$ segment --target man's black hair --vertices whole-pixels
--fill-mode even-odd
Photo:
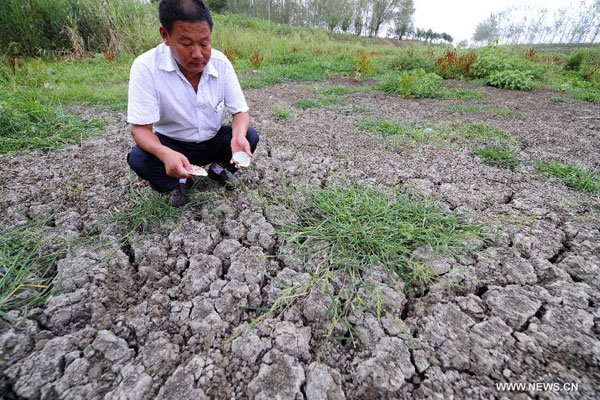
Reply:
[[[204,21],[208,23],[212,32],[213,25],[213,21],[209,10],[203,0],[160,0],[159,7],[159,20],[164,29],[170,34],[172,30],[174,22],[178,20],[192,22],[200,22]]]

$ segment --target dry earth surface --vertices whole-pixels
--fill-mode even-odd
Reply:
[[[574,191],[536,172],[534,160],[564,158],[591,169],[600,167],[600,106],[582,102],[554,103],[551,91],[514,92],[485,87],[482,101],[408,100],[378,92],[348,94],[349,104],[302,110],[292,107],[298,99],[317,96],[306,84],[287,84],[246,92],[253,119],[261,138],[253,166],[240,175],[246,189],[231,193],[211,183],[198,183],[196,194],[209,190],[218,196],[204,205],[186,209],[178,219],[166,221],[119,244],[124,227],[103,221],[128,205],[132,188],[150,190],[126,166],[125,155],[132,144],[123,115],[113,116],[105,132],[76,146],[46,153],[0,156],[0,220],[4,226],[55,215],[44,231],[47,237],[95,237],[94,243],[78,247],[58,263],[59,289],[42,308],[31,310],[27,320],[0,329],[2,399],[222,399],[541,398],[600,398],[600,203],[597,196]],[[256,194],[259,188],[278,189],[284,180],[321,187],[336,183],[358,182],[381,187],[399,186],[436,198],[467,221],[483,223],[498,239],[475,256],[446,257],[432,261],[441,275],[460,270],[463,277],[458,287],[434,283],[423,294],[415,292],[399,298],[400,307],[380,320],[358,310],[350,318],[357,340],[335,341],[319,361],[324,326],[319,321],[326,309],[327,301],[317,291],[299,301],[279,319],[265,319],[247,334],[230,342],[225,340],[259,314],[250,307],[268,307],[281,287],[265,276],[264,271],[289,284],[303,282],[318,259],[303,263],[275,228],[292,210],[264,206]],[[435,124],[459,119],[493,124],[517,137],[524,163],[517,172],[491,167],[472,156],[465,142],[442,148],[431,145],[390,147],[383,138],[357,131],[356,122],[366,117]],[[498,391],[496,382],[553,382],[578,384],[578,391]],[[502,116],[489,113],[459,114],[446,112],[442,106],[461,104],[516,108],[523,114]],[[289,107],[294,117],[277,123],[273,116],[273,107]],[[316,85],[351,85],[340,77]],[[402,319],[410,335],[391,320]],[[360,112],[349,112],[354,105],[367,107]]]

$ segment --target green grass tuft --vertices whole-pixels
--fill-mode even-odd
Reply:
[[[501,145],[491,145],[473,150],[472,154],[481,157],[485,164],[495,167],[503,168],[513,170],[520,164],[520,159],[517,152],[508,148],[507,146]]]
[[[453,213],[445,210],[442,206],[423,197],[407,195],[396,189],[382,191],[357,185],[347,187],[335,186],[322,189],[309,189],[295,193],[294,197],[303,196],[301,206],[295,211],[298,217],[296,221],[277,228],[286,238],[289,243],[310,258],[317,254],[323,255],[306,266],[311,278],[302,283],[294,286],[285,285],[273,278],[282,288],[272,306],[248,325],[249,330],[262,319],[273,314],[280,315],[296,301],[314,291],[320,291],[330,299],[324,322],[327,326],[326,338],[332,340],[336,338],[335,328],[341,325],[351,328],[347,318],[356,309],[372,313],[378,319],[397,310],[398,305],[390,295],[390,290],[400,295],[418,290],[422,291],[430,282],[442,280],[431,267],[415,254],[423,250],[433,255],[452,255],[477,252],[472,243],[479,243],[486,238],[481,225],[465,224]],[[289,203],[290,209],[295,207],[286,195],[269,197],[274,204]],[[380,273],[381,284],[373,277]]]
[[[73,243],[70,237],[61,238],[50,243],[48,239],[44,239],[43,231],[45,226],[52,220],[51,219],[31,221],[23,225],[0,228],[0,318],[8,323],[12,322],[6,313],[11,310],[41,306],[51,294],[55,275],[55,263],[68,254]]]
[[[576,190],[595,194],[600,193],[600,175],[598,172],[586,170],[576,165],[568,164],[563,164],[556,162],[546,163],[538,161],[536,166],[538,170],[545,174],[559,178],[566,186]]]
[[[294,105],[296,107],[305,110],[311,108],[324,107],[341,104],[345,104],[349,101],[342,97],[332,95],[321,98],[317,99],[301,99],[297,101]]]
[[[277,121],[282,121],[291,118],[292,115],[288,108],[275,108],[273,111],[273,118]]]

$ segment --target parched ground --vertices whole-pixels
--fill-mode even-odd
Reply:
[[[27,321],[0,331],[1,379],[4,399],[226,399],[537,398],[600,398],[600,201],[598,196],[577,192],[535,171],[535,160],[565,159],[591,169],[600,167],[600,106],[582,102],[554,103],[551,91],[514,92],[485,87],[483,101],[409,100],[376,92],[347,94],[350,103],[302,111],[292,106],[299,99],[317,96],[306,84],[288,84],[246,92],[254,123],[262,138],[252,168],[240,175],[247,190],[230,193],[213,184],[199,183],[198,189],[215,193],[217,197],[204,205],[186,209],[178,220],[169,220],[118,245],[124,227],[109,222],[110,217],[128,206],[131,191],[146,186],[130,173],[124,159],[132,143],[123,115],[113,116],[104,134],[67,149],[18,157],[0,156],[0,222],[8,227],[28,218],[55,216],[45,229],[47,237],[95,237],[94,242],[78,247],[58,263],[61,290],[41,308],[32,310]],[[225,340],[259,314],[253,308],[270,306],[281,287],[262,272],[266,271],[288,285],[304,281],[313,265],[303,264],[273,227],[289,210],[265,207],[256,196],[258,187],[279,189],[285,180],[323,187],[333,183],[356,182],[387,187],[399,186],[433,197],[470,222],[482,222],[498,241],[475,256],[447,257],[433,261],[440,275],[458,269],[466,277],[458,288],[436,283],[422,293],[409,293],[396,311],[379,321],[369,314],[357,312],[350,317],[356,340],[335,341],[318,361],[323,346],[321,318],[326,310],[326,300],[316,292],[300,300],[279,319],[267,319],[232,343]],[[383,138],[358,131],[354,124],[365,117],[434,124],[458,120],[491,123],[517,137],[524,163],[517,172],[487,166],[464,145],[441,147],[430,145],[391,147]],[[469,114],[448,113],[442,106],[461,104],[516,108],[521,114],[500,116],[488,112]],[[496,384],[501,383],[554,383],[549,392],[539,386],[520,391],[499,390]],[[273,107],[289,107],[294,117],[277,123],[273,118]],[[316,86],[351,84],[340,77]],[[402,319],[410,335],[391,320]]]

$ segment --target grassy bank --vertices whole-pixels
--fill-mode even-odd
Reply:
[[[125,111],[129,68],[136,55],[160,43],[156,5],[139,3],[135,0],[80,0],[24,1],[8,0],[0,11],[0,43],[4,51],[0,61],[0,152],[46,150],[79,142],[89,135],[99,131],[103,122],[99,120],[86,121],[74,114],[70,104],[95,105],[111,111]],[[548,46],[540,46],[540,52],[528,48],[495,46],[458,52],[438,46],[411,43],[399,48],[380,39],[338,34],[319,29],[284,26],[238,15],[214,15],[213,47],[225,52],[235,66],[243,88],[259,88],[288,81],[318,81],[334,75],[350,76],[356,80],[368,78],[376,82],[373,86],[359,90],[377,90],[407,98],[480,99],[481,91],[456,88],[446,90],[440,85],[443,79],[477,80],[483,83],[508,89],[527,90],[537,87],[552,88],[578,99],[600,104],[600,47],[572,48],[551,54]]]

